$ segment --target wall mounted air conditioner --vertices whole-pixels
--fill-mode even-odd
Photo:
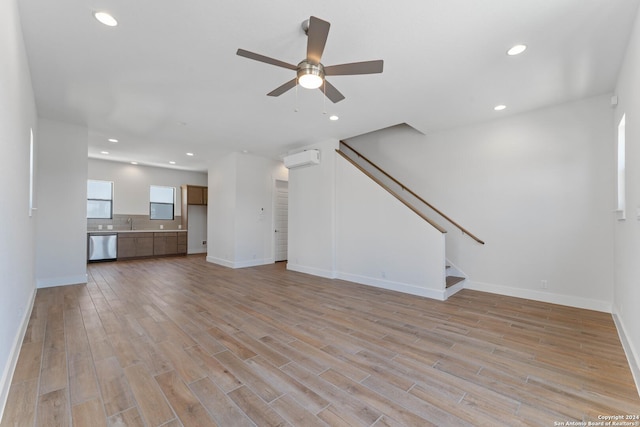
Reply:
[[[320,163],[319,150],[308,150],[297,153],[290,155],[284,157],[284,164],[286,168],[291,169],[309,165],[316,165]]]

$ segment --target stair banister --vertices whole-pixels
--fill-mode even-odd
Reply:
[[[354,160],[349,157],[343,152],[337,149],[335,151],[371,179],[392,195],[402,203],[423,219],[435,228],[442,233],[448,232],[443,227],[436,223],[414,206],[405,200],[399,197],[396,193],[368,171],[361,166],[357,164]]]
[[[359,157],[372,166],[405,191],[427,206],[462,232],[462,233],[467,235],[479,243],[484,245],[486,243],[480,239],[435,207],[414,192],[385,171],[383,169],[356,150],[344,141],[339,141],[342,144]],[[351,161],[351,163],[372,177],[372,175],[368,173],[360,166],[350,159],[343,153],[337,150],[341,155]],[[419,215],[424,218],[433,225],[432,221],[427,219],[424,215]],[[409,204],[406,204],[415,211],[417,210]],[[384,186],[386,190],[391,192],[386,186]],[[381,181],[375,180],[379,183]],[[435,227],[439,229],[442,227]]]

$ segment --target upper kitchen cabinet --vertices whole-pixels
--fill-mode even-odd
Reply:
[[[182,199],[184,204],[185,199],[187,205],[207,205],[208,199],[208,187],[201,186],[187,185],[181,185],[182,193]]]

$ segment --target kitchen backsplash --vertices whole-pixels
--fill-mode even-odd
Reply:
[[[128,215],[114,214],[112,219],[87,219],[87,231],[101,231],[112,230],[116,231],[123,230],[157,230],[161,229],[168,230],[176,230],[181,228],[181,216],[175,216],[174,220],[150,220],[148,215]]]

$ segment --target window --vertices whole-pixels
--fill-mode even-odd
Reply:
[[[626,204],[625,189],[626,147],[625,139],[626,127],[626,115],[623,115],[618,126],[617,159],[617,207],[618,219],[625,219],[625,210]]]
[[[108,181],[88,180],[87,183],[87,218],[92,218],[111,219],[112,217],[113,182]]]
[[[174,220],[174,211],[175,189],[174,187],[153,186],[150,187],[150,219],[163,220]]]

